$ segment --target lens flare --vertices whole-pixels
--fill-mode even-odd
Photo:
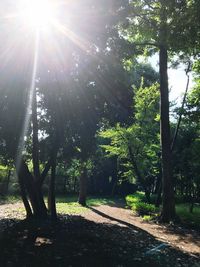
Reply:
[[[55,13],[53,6],[51,2],[47,0],[22,0],[19,6],[19,10],[20,16],[24,22],[28,26],[30,26],[35,29],[46,29],[50,26],[51,22],[54,17]]]

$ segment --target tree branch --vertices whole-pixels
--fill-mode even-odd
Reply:
[[[177,137],[181,122],[183,113],[183,109],[186,101],[186,98],[189,87],[190,78],[189,73],[191,70],[191,62],[188,62],[188,69],[187,67],[186,72],[187,80],[186,87],[183,99],[181,108],[179,117],[178,121],[174,135],[171,145],[171,151],[173,151],[173,149],[174,149]]]

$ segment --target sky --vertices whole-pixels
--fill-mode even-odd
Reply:
[[[186,67],[182,64],[178,67],[180,68],[175,69],[169,68],[168,71],[169,82],[170,94],[170,101],[177,100],[177,101],[178,106],[180,104],[184,93],[186,88],[187,78],[187,77],[184,70],[185,68]],[[158,55],[153,55],[149,61],[154,68],[158,71]],[[192,87],[194,84],[192,80],[192,76],[190,73],[190,79],[189,88],[193,88]]]

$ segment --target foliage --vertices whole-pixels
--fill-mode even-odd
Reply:
[[[137,192],[131,195],[127,195],[125,199],[127,204],[133,211],[138,213],[138,215],[143,216],[144,221],[148,221],[159,214],[160,210],[159,208],[156,208],[154,204],[153,204],[146,203],[146,200],[144,192]],[[200,215],[200,208],[198,203],[194,204],[194,208],[192,214],[190,211],[190,205],[188,202],[187,204],[185,199],[179,197],[176,201],[176,211],[182,223],[191,227],[193,227],[198,228],[200,224],[200,219],[199,221]],[[152,198],[152,203],[153,203],[153,199]]]
[[[133,211],[136,211],[140,216],[147,215],[155,215],[155,213],[159,211],[158,208],[155,207],[155,205],[147,203],[142,202],[138,202],[140,203],[137,203],[133,206],[131,207]]]
[[[152,216],[150,215],[145,215],[141,218],[145,221],[148,222],[152,220]]]
[[[199,124],[199,87],[198,83],[199,79],[199,74],[197,72],[195,76],[196,83],[195,84],[188,94],[187,98],[187,102],[185,107],[183,111],[183,116],[179,133],[177,140],[173,158],[174,170],[174,175],[176,179],[176,188],[178,196],[184,200],[190,202],[195,201],[199,202],[200,196],[199,197],[200,179],[199,173],[200,169],[199,162],[200,153],[199,155],[200,148],[200,144],[199,135],[200,131]]]
[[[99,132],[99,136],[107,140],[110,144],[102,145],[101,146],[109,157],[117,156],[120,164],[122,166],[121,177],[128,179],[132,182],[136,181],[144,187],[146,184],[151,186],[151,180],[155,178],[159,173],[159,155],[160,151],[159,130],[159,114],[158,116],[159,103],[158,105],[159,97],[158,85],[155,84],[148,88],[142,86],[138,89],[135,89],[134,104],[135,113],[133,119],[134,123],[128,127],[121,126],[118,124],[114,127]]]
[[[145,196],[144,192],[137,192],[131,195],[127,195],[126,198],[125,198],[128,205],[131,206],[135,205],[137,203],[146,201],[145,200]]]
[[[181,204],[177,204],[176,206],[176,210],[177,214],[181,219],[182,222],[187,225],[193,227],[199,228],[200,224],[200,208],[199,204],[194,205],[194,208],[192,214],[189,209],[190,209],[190,204],[184,203]]]
[[[142,192],[137,192],[131,195],[126,196],[126,202],[129,207],[134,211],[138,213],[140,216],[149,215],[153,215],[155,216],[159,211],[159,209],[154,206],[156,205],[152,204],[146,203],[146,198],[144,193]]]

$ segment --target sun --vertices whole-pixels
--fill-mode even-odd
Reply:
[[[52,3],[52,1],[48,0],[22,0],[20,1],[19,10],[20,16],[21,18],[28,27],[39,30],[45,30],[50,28],[51,24],[55,17],[55,9]]]

